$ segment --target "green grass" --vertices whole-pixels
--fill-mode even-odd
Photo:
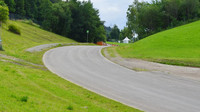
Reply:
[[[122,46],[128,45],[126,43],[122,43],[112,42],[107,42],[105,43],[110,44]]]
[[[8,59],[0,57],[0,112],[66,112],[70,111],[77,112],[141,112],[138,110],[114,101],[101,96],[82,88],[63,79],[52,73],[42,66],[33,65],[17,60]],[[9,23],[16,24],[21,28],[22,35],[20,36],[12,33],[4,29],[3,34],[3,45],[5,51],[1,51],[0,53],[19,58],[19,59],[26,60],[26,62],[30,62],[42,65],[42,56],[45,51],[34,53],[29,53],[25,51],[27,48],[42,44],[55,43],[75,43],[75,41],[69,39],[52,33],[47,32],[36,27],[34,27],[24,23],[18,22],[9,21]]]
[[[168,64],[178,65],[185,66],[191,66],[200,67],[200,21],[198,21],[193,23],[182,26],[172,29],[155,34],[139,41],[133,44],[129,44],[124,46],[117,47],[116,49],[119,54],[123,57],[128,58],[137,58],[158,62]]]
[[[102,53],[105,57],[104,53],[105,51],[106,50],[109,56],[114,58],[117,57],[117,53],[116,55],[117,52],[116,51],[117,47],[115,46],[111,47],[104,48],[102,51]],[[124,43],[110,42],[106,42],[107,44],[116,45],[120,46],[121,47],[128,45],[129,44]]]
[[[117,56],[116,52],[115,47],[108,47],[110,48],[105,48],[107,51],[109,55],[109,56],[113,57],[117,57],[116,54]]]

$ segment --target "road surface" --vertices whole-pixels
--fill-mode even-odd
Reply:
[[[59,76],[63,78],[79,85],[92,91],[107,97],[128,105],[148,112],[200,112],[200,82],[189,79],[179,77],[166,74],[159,73],[145,72],[136,72],[132,70],[123,67],[111,62],[102,56],[100,52],[103,47],[99,46],[67,46],[53,49],[48,51],[44,54],[43,60],[46,67],[51,71]]]

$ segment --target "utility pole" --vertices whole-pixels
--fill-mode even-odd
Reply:
[[[87,42],[88,44],[88,40],[89,30],[86,31],[87,35]]]

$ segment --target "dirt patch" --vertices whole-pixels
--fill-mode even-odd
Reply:
[[[188,67],[176,66],[172,65],[168,65],[152,62],[142,60],[138,59],[128,58],[124,58],[120,57],[120,55],[115,52],[115,57],[110,56],[107,50],[107,48],[104,48],[102,52],[104,52],[104,56],[111,61],[120,65],[128,68],[135,71],[139,72],[143,71],[142,72],[146,71],[144,72],[162,72],[166,74],[166,73],[168,74],[175,75],[200,81],[200,68]]]

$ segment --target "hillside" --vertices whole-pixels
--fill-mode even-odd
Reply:
[[[200,21],[197,21],[192,23],[178,27],[165,31],[155,34],[139,41],[133,44],[125,45],[116,48],[116,50],[122,57],[129,58],[136,58],[163,63],[168,64],[191,66],[200,67]]]
[[[44,66],[42,62],[42,57],[45,51],[49,50],[48,49],[38,52],[31,53],[25,51],[26,49],[37,45],[53,43],[77,43],[72,40],[40,29],[40,28],[33,26],[17,21],[9,21],[7,25],[4,25],[3,35],[2,37],[4,49],[6,51],[0,51],[0,108],[0,112],[68,112],[66,111],[83,112],[120,112],[124,111],[131,112],[140,112],[135,109],[93,93],[67,81],[48,71]],[[21,36],[14,34],[6,30],[8,24],[14,24],[18,26],[21,30],[22,34]]]
[[[19,58],[22,58],[26,60],[31,61],[33,62],[33,58],[36,62],[36,59],[38,59],[38,55],[35,55],[38,53],[33,53],[25,52],[26,49],[39,45],[53,43],[77,43],[77,42],[68,38],[63,37],[58,35],[41,29],[35,26],[30,25],[19,21],[10,21],[6,24],[8,25],[3,25],[4,29],[2,32],[3,49],[6,51],[2,52],[0,50],[0,54],[1,53],[5,54]],[[6,30],[9,29],[6,27],[10,24],[13,24],[17,26],[21,31],[21,35],[17,35]],[[42,61],[40,60],[37,60],[39,61],[35,63],[40,63],[41,65]]]

